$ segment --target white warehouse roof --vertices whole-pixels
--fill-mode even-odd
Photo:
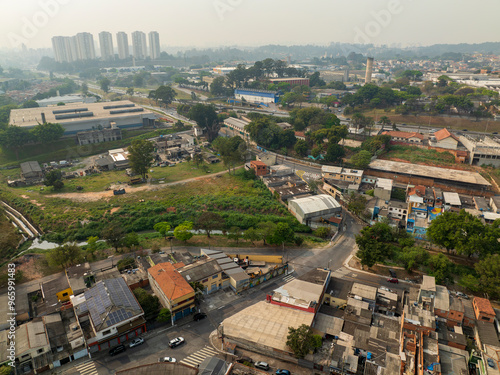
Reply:
[[[301,198],[294,199],[289,202],[295,204],[299,208],[300,208],[304,215],[333,209],[341,207],[339,203],[330,195],[322,194],[324,195],[319,195]]]
[[[445,203],[454,206],[461,206],[461,204],[462,204],[458,193],[452,192],[443,192],[443,196]]]

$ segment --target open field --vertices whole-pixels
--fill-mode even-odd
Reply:
[[[413,146],[391,145],[390,150],[381,157],[382,159],[395,160],[405,160],[414,163],[424,163],[430,165],[450,165],[455,164],[455,157],[451,153],[445,152],[440,152],[430,149],[425,149]]]
[[[18,189],[1,187],[0,198],[11,203],[44,231],[48,239],[61,241],[66,240],[84,240],[91,236],[99,236],[103,228],[111,224],[116,224],[128,232],[133,231],[138,232],[152,229],[155,223],[168,220],[174,227],[186,220],[193,221],[204,211],[218,212],[225,220],[226,227],[237,226],[244,229],[254,226],[263,221],[286,222],[297,230],[305,230],[285,208],[271,194],[260,181],[246,180],[239,176],[226,175],[161,188],[157,190],[140,190],[136,193],[129,193],[119,196],[113,196],[110,191],[108,198],[95,201],[77,201],[36,189]],[[176,168],[166,168],[165,174],[171,173],[171,180]],[[192,170],[179,168],[181,175]],[[183,168],[189,168],[187,162]]]
[[[486,132],[500,132],[500,121],[490,120],[484,120],[476,121],[473,119],[456,116],[430,116],[423,114],[418,116],[410,115],[403,115],[395,114],[394,111],[388,112],[380,109],[363,112],[366,116],[374,117],[372,118],[378,121],[383,116],[387,116],[392,122],[399,123],[405,123],[409,125],[421,125],[423,131],[426,127],[435,128],[445,128],[459,130],[466,129],[471,131]]]

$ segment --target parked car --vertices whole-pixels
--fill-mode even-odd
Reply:
[[[142,338],[137,338],[133,340],[132,340],[129,345],[130,348],[132,348],[139,345],[143,344],[146,341]]]
[[[109,354],[111,356],[113,356],[120,353],[124,352],[126,349],[127,348],[123,345],[119,345],[114,348],[110,349]]]
[[[290,371],[285,369],[279,369],[276,371],[276,375],[291,375]]]
[[[268,371],[270,367],[269,366],[266,362],[260,361],[256,361],[254,365],[256,368],[261,369],[267,371]]]
[[[183,337],[177,337],[169,342],[169,346],[170,348],[174,348],[184,343],[185,341]]]
[[[392,278],[397,278],[397,275],[394,270],[390,269],[389,268],[389,272]]]
[[[388,277],[387,282],[394,283],[398,284],[399,282],[397,278],[389,278]]]
[[[253,360],[249,357],[244,356],[237,359],[238,364],[239,363],[244,363],[246,362],[251,364],[252,362],[253,364]]]
[[[194,321],[198,321],[206,318],[208,316],[204,313],[196,313],[193,318]]]
[[[175,363],[176,361],[176,359],[171,357],[163,357],[158,359],[158,362],[166,362]]]

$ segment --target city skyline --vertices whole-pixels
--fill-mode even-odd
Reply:
[[[116,0],[110,0],[104,3],[93,0],[84,3],[65,0],[47,0],[43,2],[28,0],[19,3],[9,3],[0,26],[0,48],[20,47],[23,42],[28,48],[49,47],[53,35],[74,35],[83,31],[97,35],[103,28],[114,34],[123,30],[123,25],[132,24],[139,30],[156,30],[161,35],[176,35],[169,39],[168,46],[213,47],[227,45],[253,46],[271,44],[311,44],[324,45],[333,42],[409,46],[445,43],[478,43],[497,40],[500,30],[495,10],[500,10],[500,5],[493,0],[484,0],[481,8],[491,10],[477,14],[477,5],[471,2],[455,2],[443,0],[436,4],[426,0],[416,2],[409,0],[360,0],[356,2],[341,0],[330,2],[320,0],[312,6],[297,0],[277,0],[271,3],[258,0],[252,2],[221,0],[209,2],[194,0],[187,2],[150,0],[146,6],[131,12]],[[164,12],[173,15],[165,23]]]

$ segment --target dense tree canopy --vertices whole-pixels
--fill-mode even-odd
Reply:
[[[129,162],[131,167],[134,172],[142,176],[144,180],[148,171],[153,162],[154,151],[154,147],[152,142],[147,140],[139,139],[132,142],[131,146],[128,147],[129,155]]]
[[[206,132],[208,141],[211,142],[217,137],[220,129],[220,125],[214,105],[205,105],[200,103],[191,107],[187,115],[190,119],[196,122],[198,126]]]

